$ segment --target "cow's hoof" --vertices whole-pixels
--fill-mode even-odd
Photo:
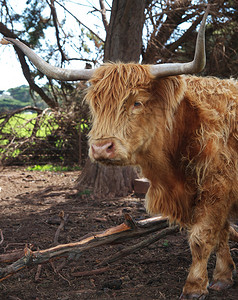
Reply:
[[[179,299],[182,300],[187,300],[185,299],[194,300],[203,300],[205,299],[207,295],[203,294],[192,293],[190,294],[184,294],[182,293]]]
[[[219,280],[211,282],[211,285],[210,283],[209,288],[214,290],[219,291],[227,289],[231,287],[232,287],[233,283],[234,282],[229,281],[231,282],[220,281]]]

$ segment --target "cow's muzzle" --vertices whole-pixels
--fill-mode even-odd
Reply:
[[[89,154],[92,159],[98,161],[109,160],[114,159],[115,155],[115,146],[114,142],[110,139],[104,139],[100,140],[92,141],[91,145],[90,146],[90,150]]]

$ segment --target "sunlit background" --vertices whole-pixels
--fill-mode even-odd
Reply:
[[[23,74],[14,49],[11,45],[6,46],[0,45],[0,82],[0,90],[4,91],[21,85],[28,84]],[[67,10],[77,17],[79,21],[85,24],[96,33],[99,34],[102,39],[105,39],[105,31],[102,23],[100,13],[95,13],[93,7],[99,8],[99,0],[93,0],[87,1],[67,1]],[[67,12],[65,25],[72,33],[72,43],[74,42],[74,38],[75,32],[79,32],[79,26],[76,20]],[[9,1],[15,13],[21,15],[21,14],[26,6],[26,0],[19,0],[17,1],[11,0]],[[45,46],[46,48],[53,38],[54,44],[56,41],[54,28],[48,28],[46,31],[46,41]],[[67,64],[67,68],[84,68],[85,62],[77,60],[73,60]],[[56,4],[59,21],[65,17],[65,10]],[[67,48],[67,51],[70,56],[75,58],[79,57],[79,53],[75,52],[73,46]],[[45,12],[46,17],[50,15],[49,7]],[[0,40],[3,36],[0,33]],[[111,0],[106,2],[111,4]],[[21,27],[16,29],[21,30]]]

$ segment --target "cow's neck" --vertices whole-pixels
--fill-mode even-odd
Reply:
[[[191,108],[188,101],[185,98],[181,103],[174,117],[174,125],[170,132],[165,128],[159,128],[156,136],[152,139],[151,144],[144,153],[138,156],[138,162],[142,169],[144,176],[149,179],[151,184],[147,196],[147,210],[151,213],[162,213],[165,215],[170,215],[171,219],[176,220],[182,224],[189,223],[189,219],[191,214],[193,194],[193,190],[188,190],[185,174],[182,165],[182,156],[185,154],[190,136],[194,130],[193,126],[197,126],[197,124],[193,124],[192,127],[190,120],[184,118],[186,117],[192,120],[197,120],[196,112]],[[162,141],[161,137],[165,137]]]

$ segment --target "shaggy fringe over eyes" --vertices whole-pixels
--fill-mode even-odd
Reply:
[[[136,64],[130,63],[126,64],[120,63],[106,63],[96,70],[91,80],[90,81],[91,85],[87,91],[86,100],[95,108],[103,106],[108,103],[108,99],[113,99],[120,105],[122,99],[127,97],[129,93],[135,89],[145,88],[149,86],[151,79],[149,72],[148,66],[144,66]]]
[[[113,120],[115,128],[121,125],[124,106],[123,98],[125,100],[132,94],[137,94],[140,89],[148,89],[151,83],[151,79],[148,67],[131,63],[126,64],[120,63],[106,63],[96,70],[91,80],[90,81],[91,85],[88,89],[85,99],[90,105],[92,112],[92,116],[94,119],[94,128],[102,127],[104,132],[108,131],[109,133],[111,125],[106,120]],[[98,122],[93,116],[97,115]],[[117,113],[119,108],[119,110],[122,114]],[[115,103],[117,107],[115,111]]]

